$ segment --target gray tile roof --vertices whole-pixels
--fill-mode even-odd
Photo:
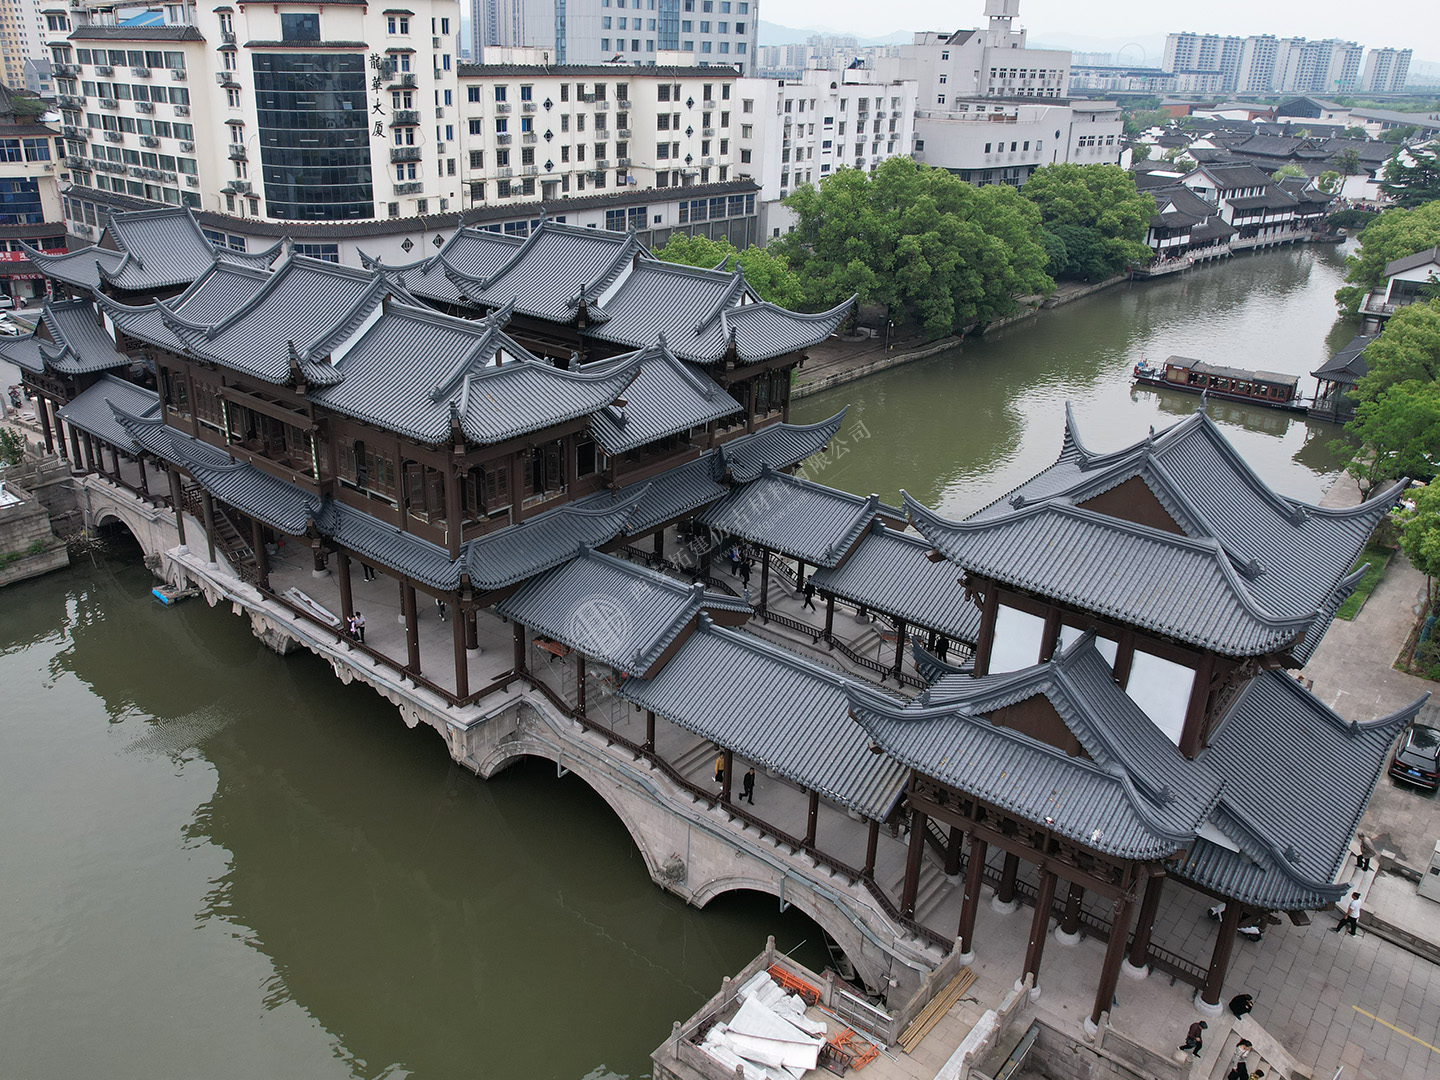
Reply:
[[[96,291],[104,284],[125,291],[169,288],[194,282],[221,259],[239,265],[267,269],[279,253],[279,242],[260,252],[248,253],[216,248],[205,236],[188,207],[168,207],[114,214],[106,228],[106,235],[116,248],[92,247],[58,256],[31,251],[31,259],[49,276]]]
[[[972,646],[976,642],[980,623],[980,610],[966,595],[955,566],[947,561],[932,562],[927,556],[932,546],[925,540],[898,532],[877,521],[869,528],[850,557],[834,569],[820,568],[810,577],[818,589],[872,609],[899,616],[912,626],[938,631],[955,640]]]
[[[619,696],[733,752],[739,757],[778,774],[872,820],[884,820],[898,801],[907,778],[906,767],[885,755],[872,753],[865,732],[851,721],[844,677],[746,633],[718,628],[702,618],[700,626],[652,679],[628,678],[620,685]]]
[[[41,351],[41,340],[33,332],[22,336],[0,338],[0,356],[16,365],[24,371],[40,375],[44,370],[44,357]]]
[[[1348,593],[1350,568],[1403,484],[1353,508],[1331,510],[1281,496],[1258,478],[1203,410],[1125,449],[1103,454],[1090,451],[1083,444],[1067,406],[1065,437],[1058,461],[1010,493],[971,516],[970,521],[1000,520],[1047,502],[1059,505],[1079,504],[1138,476],[1189,538],[1215,541],[1255,606],[1282,620],[1313,619],[1306,637],[1291,651],[1302,663],[1318,645],[1342,590]]]
[[[636,501],[597,501],[564,505],[468,543],[462,561],[463,567],[476,587],[488,590],[504,588],[559,565],[576,555],[582,549],[596,547],[608,542],[620,534],[635,511]]]
[[[1434,264],[1440,264],[1440,246],[1433,247],[1387,263],[1384,269],[1384,276],[1389,277],[1396,274]]]
[[[81,40],[149,41],[154,40],[181,41],[204,41],[203,36],[196,27],[181,25],[112,25],[87,24],[76,27],[69,36],[71,40]]]
[[[128,450],[136,445],[128,429],[116,418],[115,407],[140,420],[155,417],[159,409],[159,400],[156,392],[105,373],[99,380],[57,411],[60,419],[114,446]]]
[[[67,301],[46,301],[42,310],[40,326],[50,341],[39,341],[39,348],[48,368],[67,374],[86,374],[131,364],[128,356],[117,351],[114,338],[100,322],[96,308],[87,300],[79,299]]]
[[[1185,877],[1259,907],[1285,909],[1319,907],[1338,898],[1345,886],[1334,884],[1393,739],[1428,699],[1428,694],[1395,713],[1368,723],[1346,722],[1284,672],[1263,672],[1247,684],[1197,760],[1226,782],[1214,823],[1242,848],[1238,855],[1208,840],[1199,840],[1178,870]]]
[[[637,375],[624,394],[629,404],[623,409],[606,406],[593,414],[590,426],[591,433],[608,454],[616,456],[666,436],[701,427],[714,420],[743,411],[743,407],[707,374],[675,357],[662,343],[636,354],[639,362]]]
[[[446,549],[346,504],[327,500],[312,516],[318,530],[350,550],[381,565],[397,570],[415,580],[440,590],[453,590],[459,586],[461,560],[452,560]]]
[[[577,316],[582,290],[599,295],[644,248],[632,234],[591,229],[544,220],[498,269],[482,276],[444,260],[446,273],[469,303],[497,309],[513,303],[516,312],[560,323],[572,323]],[[653,333],[636,345],[644,345],[655,338]]]
[[[450,436],[452,415],[470,443],[491,444],[604,410],[629,386],[641,364],[641,358],[624,356],[577,371],[566,370],[537,359],[503,332],[509,309],[478,322],[450,317],[425,308],[387,302],[385,309],[334,366],[339,381],[312,391],[309,396],[318,405],[426,443],[438,444]]]
[[[457,305],[465,300],[460,291],[447,275],[449,269],[466,278],[484,281],[506,265],[525,242],[522,238],[475,228],[462,228],[456,230],[435,255],[411,264],[386,266],[381,261],[362,256],[363,265],[388,269],[401,284],[415,295]]]
[[[1368,345],[1375,340],[1376,335],[1357,334],[1347,345],[1330,358],[1318,369],[1310,373],[1313,377],[1350,386],[1356,385],[1368,372],[1368,363],[1363,354]]]
[[[215,497],[289,535],[303,534],[309,521],[319,509],[320,501],[313,493],[271,475],[249,464],[232,460],[225,452],[166,425],[158,416],[138,417],[119,410],[111,403],[117,420],[141,449],[182,468]]]
[[[906,497],[912,523],[942,554],[966,570],[1108,618],[1232,656],[1243,657],[1281,651],[1305,633],[1318,615],[1315,609],[1282,617],[1258,604],[1217,540],[1177,535],[1054,501],[1025,506],[1004,517],[952,524]]]
[[[623,275],[610,295],[591,289],[586,295],[595,298],[585,335],[607,341],[638,346],[654,341],[657,333],[663,334],[668,347],[681,358],[703,363],[717,362],[733,344],[741,363],[756,362],[817,344],[835,331],[850,311],[854,297],[826,312],[811,315],[793,312],[764,301],[749,287],[738,267],[734,272],[677,265],[642,255]]]
[[[1033,822],[1046,822],[1053,831],[1090,848],[1122,858],[1161,859],[1184,849],[1216,801],[1221,782],[1206,768],[1184,759],[1113,681],[1108,667],[1088,636],[1074,643],[1061,659],[1011,673],[976,680],[964,674],[945,677],[918,700],[902,707],[857,686],[851,693],[851,713],[887,753],[915,770]],[[1090,757],[1076,756],[991,721],[985,714],[1037,696],[1045,696]]]
[[[387,296],[399,289],[383,274],[346,267],[306,257],[290,256],[274,272],[258,292],[220,321],[212,323],[183,313],[175,301],[156,301],[168,329],[197,357],[278,385],[290,382],[293,362],[308,382],[321,386],[339,381],[340,375],[326,360],[330,353],[359,331]]]
[[[701,610],[749,615],[750,607],[734,597],[707,592],[700,583],[691,586],[648,569],[587,548],[566,563],[532,579],[495,607],[496,612],[623,672],[648,677],[663,654],[681,634],[691,628]]]
[[[776,469],[786,469],[821,451],[835,436],[848,410],[848,405],[834,416],[809,425],[773,424],[750,434],[730,440],[718,447],[725,469],[734,480],[744,482],[757,478],[766,464]]]
[[[745,483],[700,515],[699,520],[720,533],[736,536],[820,566],[835,567],[883,510],[876,494],[865,498],[767,468],[755,480]],[[900,515],[892,510],[895,520]]]

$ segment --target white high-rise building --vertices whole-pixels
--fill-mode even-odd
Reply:
[[[3,68],[4,85],[13,89],[25,89],[25,61],[45,57],[46,21],[36,0],[0,0],[0,64]]]
[[[1412,49],[1397,50],[1393,48],[1370,49],[1366,56],[1361,81],[1361,89],[1368,92],[1391,93],[1403,91],[1407,81],[1412,54]]]
[[[658,64],[660,52],[692,54],[696,66],[724,65],[746,74],[752,70],[758,39],[758,0],[472,0],[473,38],[472,56],[478,61],[488,62],[482,51],[487,46],[536,48],[550,53],[552,64],[623,63],[642,66]]]
[[[1164,72],[1187,76],[1220,75],[1219,85],[1222,90],[1234,89],[1238,81],[1245,39],[1241,37],[1184,32],[1168,34],[1162,66]],[[1205,85],[1212,85],[1216,80],[1204,80]]]
[[[75,185],[97,194],[163,203],[264,220],[334,222],[417,216],[459,207],[458,4],[452,0],[425,0],[404,11],[345,4],[297,7],[192,3],[167,6],[165,25],[117,24],[113,6],[71,7],[74,30],[52,34],[50,45],[68,165]]]

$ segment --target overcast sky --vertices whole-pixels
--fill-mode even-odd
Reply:
[[[1019,24],[1029,29],[1032,39],[1045,40],[1060,35],[1121,40],[1154,37],[1180,31],[1242,35],[1259,34],[1354,40],[1368,47],[1414,48],[1416,60],[1440,61],[1440,12],[1431,0],[1378,0],[1363,4],[1333,0],[1309,0],[1305,3],[1280,3],[1275,0],[1214,0],[1202,5],[1172,5],[1140,0],[1021,0]],[[868,36],[883,36],[898,30],[971,28],[983,24],[984,1],[894,0],[881,4],[868,0],[760,0],[761,18],[787,26],[822,26]]]

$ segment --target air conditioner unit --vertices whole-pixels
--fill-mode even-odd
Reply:
[[[172,68],[170,71],[170,77],[176,81],[186,81],[187,77],[186,70],[182,68]]]
[[[178,117],[188,117],[192,114],[189,106],[181,105],[174,106],[174,115]]]

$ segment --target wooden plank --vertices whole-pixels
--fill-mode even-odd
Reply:
[[[977,979],[976,973],[965,966],[937,996],[930,1001],[906,1028],[899,1040],[901,1048],[908,1054],[919,1044],[959,1000],[961,996]]]

